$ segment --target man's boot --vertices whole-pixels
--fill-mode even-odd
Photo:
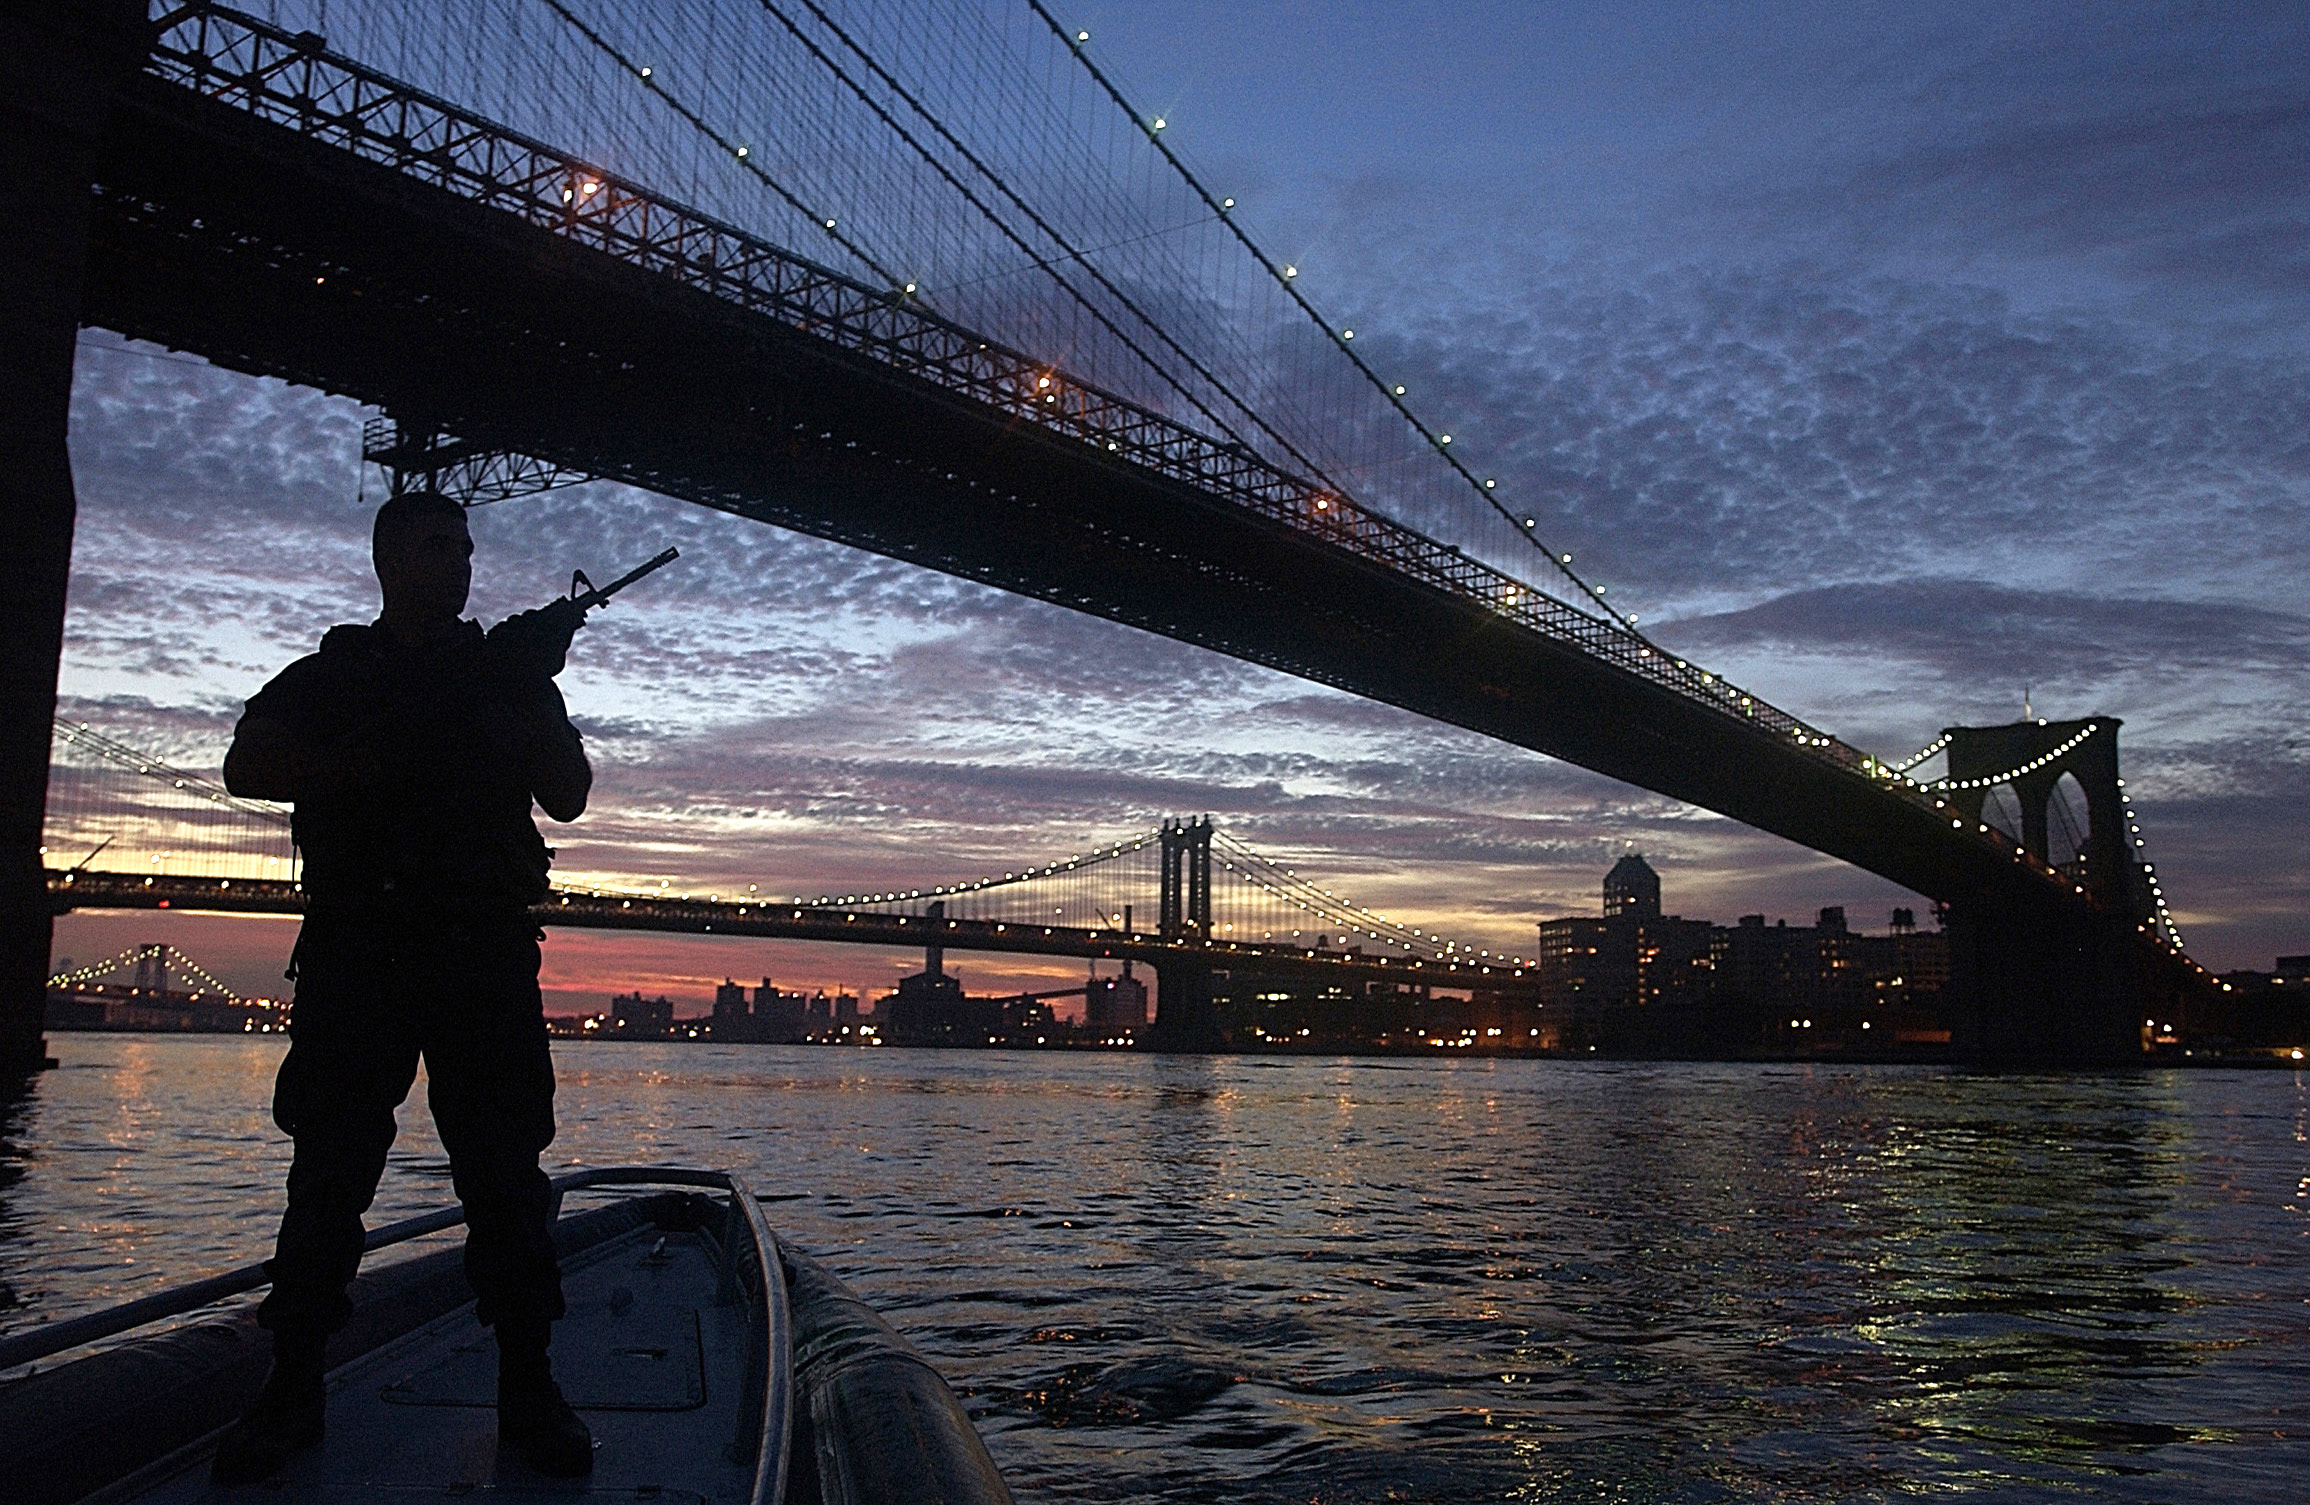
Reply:
[[[297,1453],[322,1441],[325,1422],[325,1332],[283,1329],[274,1333],[274,1360],[271,1373],[250,1410],[225,1434],[212,1461],[212,1481],[222,1485],[252,1484],[268,1478]]]
[[[554,1477],[578,1477],[592,1472],[593,1442],[590,1431],[566,1401],[551,1375],[547,1355],[550,1326],[545,1323],[500,1322],[495,1330],[499,1349],[498,1438],[500,1445],[514,1448],[534,1471]]]

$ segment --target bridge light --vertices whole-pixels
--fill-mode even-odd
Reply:
[[[1222,199],[1221,209],[1232,209],[1235,204],[1235,200],[1231,197]]]
[[[1076,35],[1076,41],[1079,43],[1087,43],[1090,39],[1091,34],[1086,30],[1079,30]]]
[[[1293,265],[1286,265],[1283,270],[1283,276],[1287,279],[1295,278],[1297,274],[1297,268]]]
[[[1351,329],[1342,329],[1342,340],[1352,340],[1355,332]]]
[[[1452,436],[1448,434],[1441,434],[1438,439],[1439,444],[1444,445],[1449,445],[1452,441]]]
[[[644,65],[639,70],[639,76],[646,79],[651,77],[653,71],[650,66]]]
[[[749,148],[744,145],[740,145],[735,150],[735,154],[738,158],[743,159],[749,155]]]
[[[1536,528],[1536,520],[1532,518],[1528,517],[1524,520],[1523,525],[1528,529]]]
[[[1152,129],[1156,131],[1161,131],[1167,127],[1167,120],[1159,116],[1152,121]]]

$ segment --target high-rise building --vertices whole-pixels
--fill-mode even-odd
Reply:
[[[1632,850],[1622,857],[1606,875],[1603,885],[1603,912],[1606,918],[1625,916],[1633,918],[1658,917],[1661,913],[1661,884],[1657,874],[1641,855]]]

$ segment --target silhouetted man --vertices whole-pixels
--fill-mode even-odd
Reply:
[[[592,1439],[550,1378],[549,1327],[565,1310],[550,1230],[552,1193],[537,1158],[553,1137],[553,1073],[537,984],[540,935],[527,910],[547,893],[548,853],[530,816],[532,799],[557,821],[572,821],[585,809],[591,771],[552,678],[568,640],[571,613],[528,613],[530,627],[550,619],[548,656],[509,654],[462,615],[470,588],[472,541],[458,504],[432,493],[403,493],[375,516],[372,553],[384,607],[374,624],[338,626],[249,700],[223,771],[233,793],[293,802],[307,912],[293,959],[292,1045],[277,1078],[273,1116],[295,1142],[286,1207],[259,1321],[274,1334],[275,1366],[260,1399],[220,1446],[213,1472],[222,1483],[260,1480],[323,1434],[325,1338],[347,1318],[369,1208],[395,1134],[395,1115],[424,1057],[432,1110],[468,1222],[464,1268],[499,1347],[498,1436],[541,1471],[567,1477],[591,1470]]]

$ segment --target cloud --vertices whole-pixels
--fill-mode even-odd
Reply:
[[[1889,656],[1954,677],[1978,673],[1984,665],[2017,658],[2047,683],[2095,684],[2129,673],[2219,671],[2298,678],[2310,673],[2310,616],[2257,606],[2056,590],[2023,590],[1979,580],[1922,578],[1795,590],[1740,610],[1681,618],[1662,629],[1665,640],[1699,653],[1763,648],[1836,649],[1864,657]]]
[[[1746,601],[1802,583],[1981,573],[2012,586],[2078,589],[2116,575],[2157,580],[2160,595],[2276,596],[2310,559],[2310,541],[2299,521],[2310,486],[2310,381],[2294,357],[2182,350],[2117,320],[2020,315],[1999,294],[1878,279],[1859,283],[1804,268],[1767,273],[1686,266],[1617,282],[1608,266],[1538,268],[1485,309],[1443,308],[1370,340],[1374,361],[1410,382],[1512,505],[1538,517],[1536,533],[1648,618],[1701,601]]]

